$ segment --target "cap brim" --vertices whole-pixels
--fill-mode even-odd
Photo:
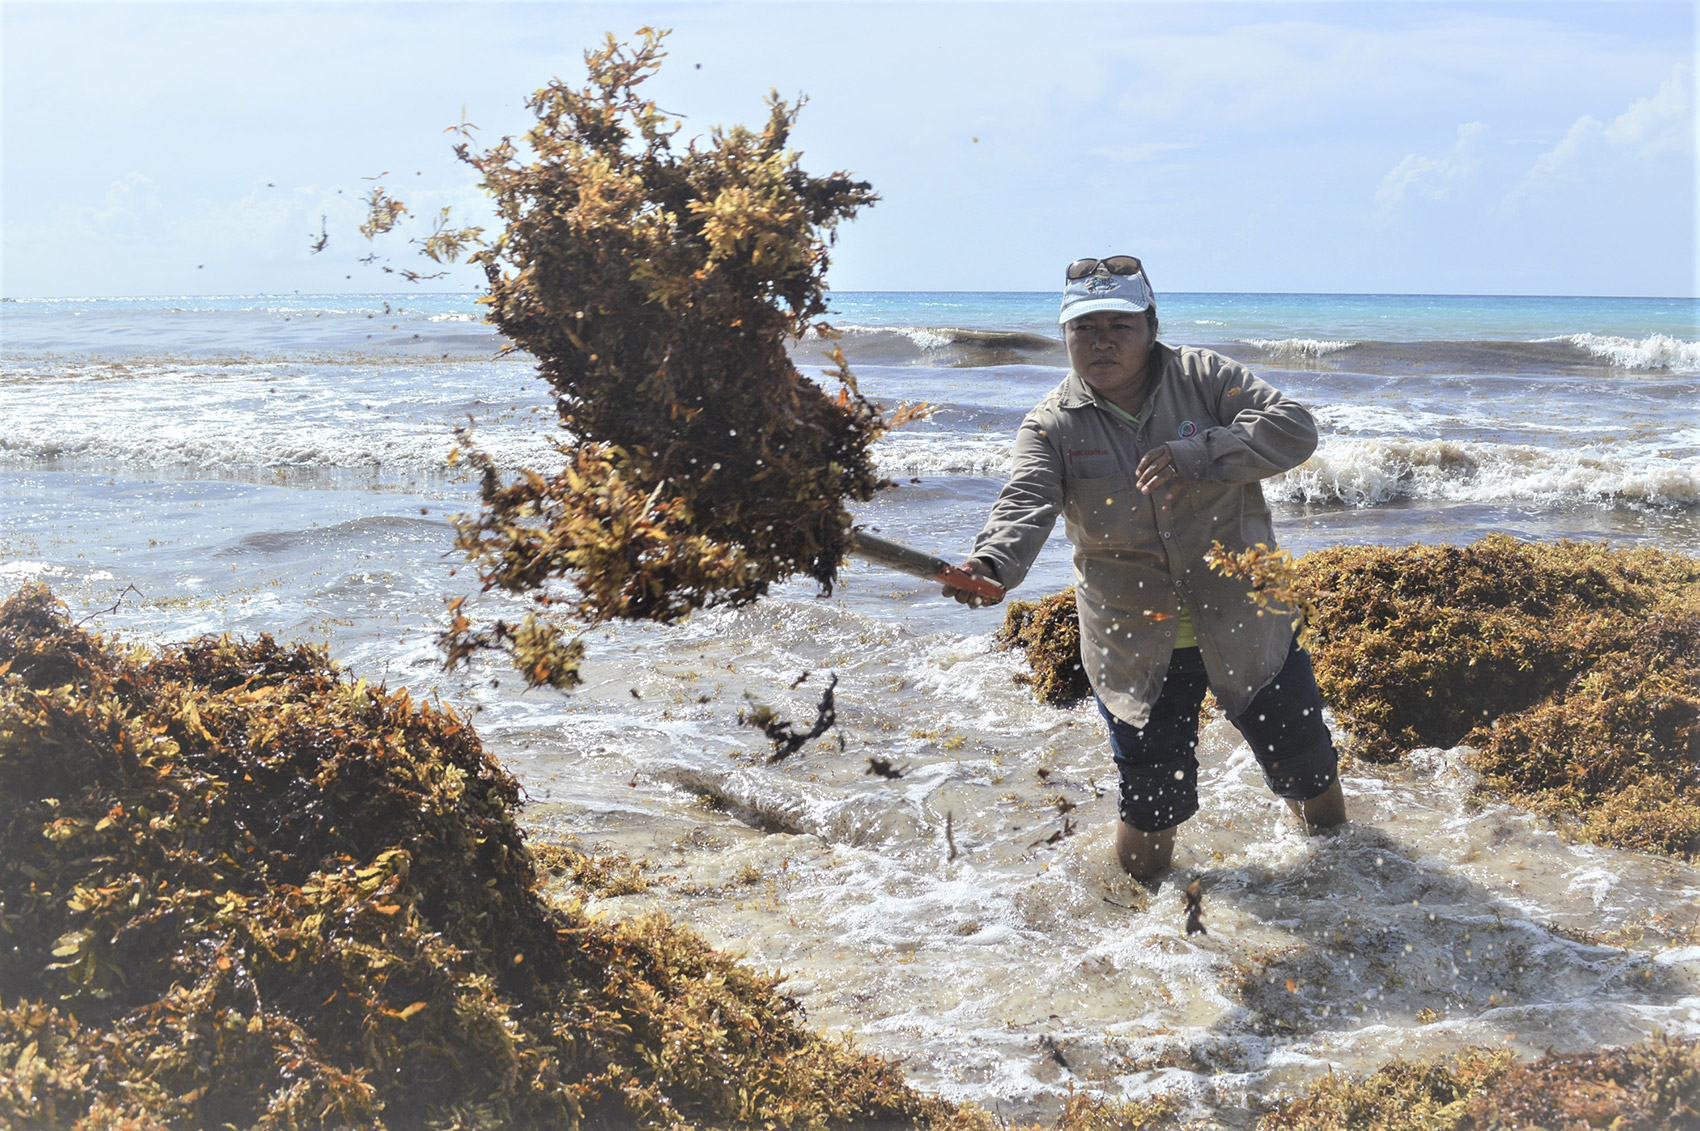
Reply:
[[[1149,309],[1149,301],[1141,304],[1124,297],[1087,298],[1067,306],[1059,313],[1058,325],[1064,325],[1080,317],[1105,311],[1120,312],[1141,313]]]

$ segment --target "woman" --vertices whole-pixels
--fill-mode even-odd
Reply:
[[[1070,366],[1068,377],[1024,418],[1015,443],[1012,473],[963,568],[1012,588],[1023,580],[1061,512],[1073,553],[1082,658],[1122,774],[1117,854],[1126,871],[1143,880],[1171,865],[1175,829],[1197,811],[1197,716],[1207,687],[1250,744],[1270,786],[1313,830],[1346,820],[1334,749],[1310,663],[1286,617],[1261,615],[1244,582],[1214,573],[1202,559],[1216,542],[1232,552],[1276,542],[1259,481],[1301,464],[1317,446],[1317,430],[1309,412],[1227,357],[1206,350],[1160,344],[1154,295],[1137,257],[1076,260],[1067,270],[1060,315]],[[948,586],[944,592],[974,606],[984,599]]]

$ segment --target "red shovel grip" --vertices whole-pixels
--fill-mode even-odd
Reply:
[[[942,566],[934,580],[958,589],[974,593],[989,600],[998,601],[1004,597],[1005,591],[1002,586],[988,578],[978,576],[960,568],[946,564]]]

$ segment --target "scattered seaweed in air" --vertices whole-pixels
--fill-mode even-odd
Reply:
[[[774,764],[788,758],[808,742],[824,734],[836,724],[835,690],[838,677],[833,673],[818,705],[816,718],[808,730],[800,731],[789,721],[780,719],[772,708],[760,704],[739,712],[739,723],[760,728],[775,748],[768,761]]]
[[[366,201],[368,215],[359,226],[360,233],[369,241],[382,234],[389,232],[409,210],[403,203],[391,196],[382,185],[374,185],[369,191]]]

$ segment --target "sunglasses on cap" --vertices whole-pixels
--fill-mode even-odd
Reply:
[[[1066,280],[1077,281],[1091,275],[1101,266],[1107,272],[1115,275],[1130,276],[1144,273],[1142,263],[1137,257],[1126,255],[1116,255],[1104,259],[1090,258],[1083,258],[1073,261],[1066,270]]]

